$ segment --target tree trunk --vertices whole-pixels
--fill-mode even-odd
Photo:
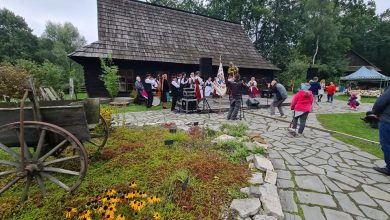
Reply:
[[[318,52],[319,46],[319,36],[317,36],[316,43],[316,48],[315,53],[313,57],[312,63],[313,67],[315,63],[315,59]]]

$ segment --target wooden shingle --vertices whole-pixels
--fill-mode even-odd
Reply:
[[[142,61],[155,61],[185,64],[198,64],[201,57],[213,57],[213,65],[218,65],[220,55],[225,66],[232,60],[238,67],[245,68],[279,70],[276,66],[265,59],[259,54],[245,33],[240,24],[225,21],[179,10],[132,0],[97,0],[98,12],[98,41],[79,49],[72,53],[69,57],[102,57],[110,53],[113,59],[120,59]]]

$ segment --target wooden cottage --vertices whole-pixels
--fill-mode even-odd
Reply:
[[[348,75],[358,70],[362,67],[364,66],[369,69],[373,69],[379,72],[383,71],[377,67],[372,63],[362,56],[356,52],[352,50],[345,55],[348,65],[347,69],[344,74],[344,75]]]
[[[212,58],[212,72],[216,75],[221,55],[225,74],[230,60],[240,68],[241,75],[245,77],[255,76],[259,78],[265,77],[269,80],[273,77],[273,73],[279,69],[259,54],[245,33],[240,24],[179,10],[138,1],[130,0],[97,0],[98,18],[98,41],[78,49],[68,56],[84,67],[86,88],[90,97],[103,97],[108,95],[103,83],[99,78],[101,71],[99,58],[110,54],[119,69],[120,79],[120,96],[128,96],[132,89],[137,74],[142,78],[148,72],[156,74],[165,72],[169,75],[180,72],[190,72],[199,70],[199,60],[203,57]]]

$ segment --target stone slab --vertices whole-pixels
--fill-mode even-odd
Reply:
[[[289,180],[282,179],[278,179],[277,182],[277,187],[280,188],[284,189],[289,188],[294,188],[294,186],[295,186],[293,181]]]
[[[385,192],[377,188],[367,185],[363,185],[362,187],[365,192],[371,197],[387,201],[390,201],[390,193]]]
[[[266,158],[262,157],[256,155],[254,158],[254,164],[257,169],[265,171],[268,170],[272,170],[274,169],[272,164],[270,160]]]
[[[301,205],[301,207],[303,211],[305,220],[326,220],[321,211],[321,208],[319,207],[312,207],[304,205]]]
[[[335,192],[334,195],[341,207],[344,211],[352,214],[364,217],[364,215],[358,208],[349,198],[346,194],[341,193],[337,192]]]
[[[389,217],[382,211],[365,206],[359,206],[362,211],[370,218],[377,220],[387,220]]]
[[[266,183],[263,184],[265,185],[260,186],[260,190],[261,194],[260,200],[263,206],[263,208],[266,214],[276,217],[279,220],[283,220],[284,216],[281,205],[276,186],[272,184]]]
[[[333,199],[330,195],[323,194],[311,192],[297,191],[298,199],[300,202],[301,203],[306,204],[310,204],[322,206],[333,207],[337,207],[337,206]]]
[[[323,210],[324,210],[325,215],[328,220],[333,220],[334,218],[334,220],[338,219],[343,220],[353,220],[353,219],[349,214],[342,212],[334,210],[324,208]]]
[[[357,203],[363,205],[371,206],[376,207],[377,205],[374,201],[374,200],[369,197],[365,192],[352,192],[348,195]]]
[[[271,184],[275,185],[276,183],[277,177],[277,173],[270,170],[267,170],[266,173],[265,179],[264,181]]]
[[[231,209],[235,211],[239,214],[241,218],[244,218],[255,215],[260,209],[261,205],[260,200],[257,198],[249,198],[245,199],[234,199],[231,204],[230,207]]]
[[[263,177],[261,172],[255,172],[257,173],[253,173],[251,178],[250,178],[248,182],[253,185],[258,185],[263,183]]]
[[[311,176],[308,175],[304,176],[295,176],[295,180],[299,188],[309,190],[320,192],[324,192],[325,194],[326,190],[325,185],[321,182],[320,178],[316,176]]]
[[[279,193],[280,197],[280,199],[283,211],[291,212],[296,213],[298,212],[298,208],[297,205],[294,200],[294,192],[292,191],[285,191],[281,190]]]

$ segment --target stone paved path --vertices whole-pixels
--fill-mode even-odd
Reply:
[[[372,169],[374,165],[383,166],[384,161],[353,146],[344,143],[332,137],[327,133],[311,129],[305,129],[303,137],[297,138],[289,136],[286,130],[288,124],[274,120],[247,114],[245,122],[249,125],[250,130],[260,132],[270,145],[269,155],[278,175],[277,184],[282,203],[283,210],[287,219],[301,219],[298,214],[303,215],[306,220],[320,220],[324,219],[335,220],[340,219],[344,220],[351,219],[372,219],[376,220],[389,219],[390,213],[390,177],[382,175]],[[173,114],[169,110],[140,113],[127,113],[119,117],[128,124],[140,126],[166,122],[175,122],[179,127],[184,129],[188,128],[187,124],[197,121],[201,124],[205,123],[212,128],[218,128],[222,123],[226,123],[226,113],[218,114],[212,114],[210,119],[207,114]],[[344,102],[335,102],[334,104],[322,103],[315,107],[315,112],[350,112]],[[309,117],[309,123],[318,125],[316,118],[313,113]],[[360,110],[365,111],[372,107],[369,105],[363,105]],[[262,109],[253,111],[267,114],[268,109]],[[286,112],[292,115],[286,106]]]

